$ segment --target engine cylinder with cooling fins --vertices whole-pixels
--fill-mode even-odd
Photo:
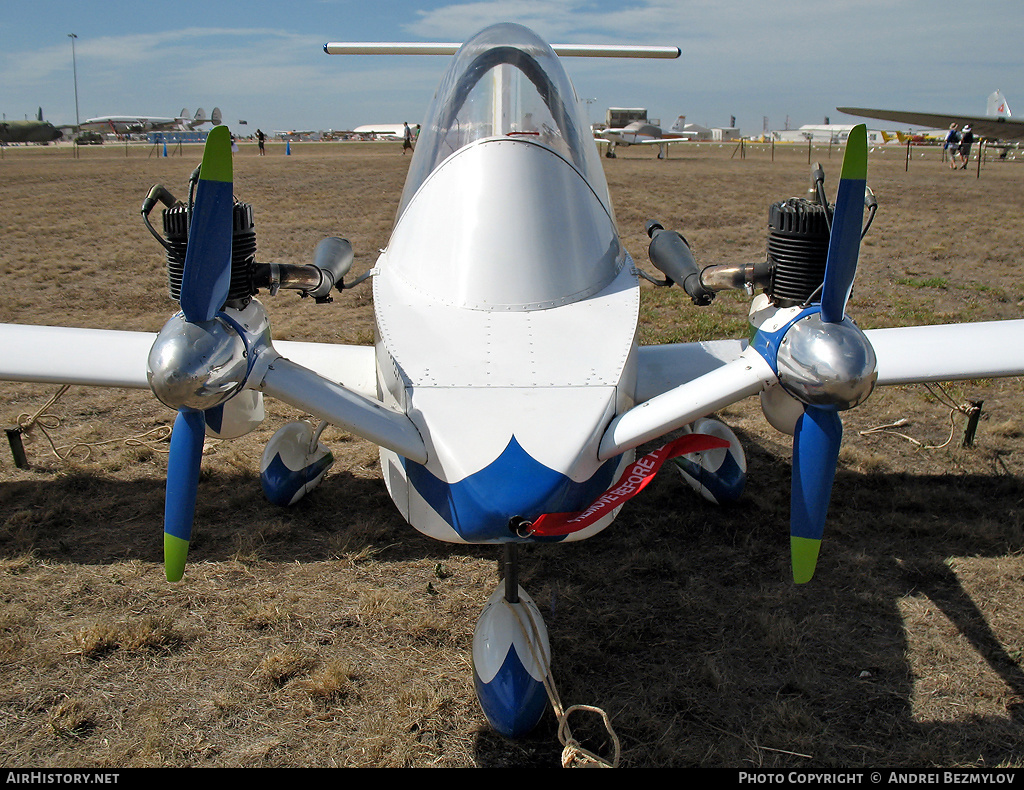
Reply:
[[[235,201],[233,209],[233,228],[231,282],[227,301],[246,300],[257,292],[253,282],[253,265],[257,249],[252,206],[246,203]],[[168,280],[169,290],[172,299],[179,302],[188,238],[189,210],[187,206],[179,204],[163,211],[163,227],[166,239]]]
[[[803,305],[823,283],[830,235],[825,209],[821,204],[799,198],[791,198],[772,205],[769,210],[769,236],[767,244],[767,255],[773,271],[769,295],[774,303],[780,307]]]

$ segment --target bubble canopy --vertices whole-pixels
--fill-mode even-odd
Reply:
[[[375,286],[375,294],[399,304],[425,298],[437,305],[474,311],[535,311],[578,303],[607,289],[623,269],[626,255],[618,237],[600,157],[574,91],[554,51],[534,34],[519,25],[501,24],[484,30],[460,47],[435,96],[416,147],[394,229]],[[405,293],[383,293],[390,288],[407,288]]]
[[[542,143],[572,163],[587,181],[610,214],[611,210],[604,174],[591,131],[571,83],[556,55],[549,45],[526,27],[504,22],[485,29],[464,43],[455,55],[438,88],[421,129],[399,208],[399,215],[430,173],[455,152],[476,141],[499,136],[520,137]]]

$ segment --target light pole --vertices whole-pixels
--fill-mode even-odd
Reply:
[[[77,70],[75,54],[75,39],[77,39],[77,35],[73,33],[69,33],[68,36],[72,41],[73,67],[74,83],[76,110],[76,126],[80,125],[77,80]]]

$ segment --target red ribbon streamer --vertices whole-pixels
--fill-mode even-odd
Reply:
[[[562,513],[546,514],[538,517],[527,531],[530,535],[549,536],[567,535],[586,528],[643,490],[654,477],[666,460],[682,455],[729,447],[728,440],[708,435],[691,433],[682,436],[637,460],[623,474],[615,485],[607,491],[586,510],[574,513]]]

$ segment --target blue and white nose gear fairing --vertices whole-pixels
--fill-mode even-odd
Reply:
[[[545,683],[548,676],[551,657],[548,633],[535,603],[519,586],[517,594],[509,596],[504,585],[494,591],[481,613],[474,634],[472,651],[475,688],[485,714],[494,728],[507,737],[520,737],[533,729],[540,720],[547,706],[548,698]]]

